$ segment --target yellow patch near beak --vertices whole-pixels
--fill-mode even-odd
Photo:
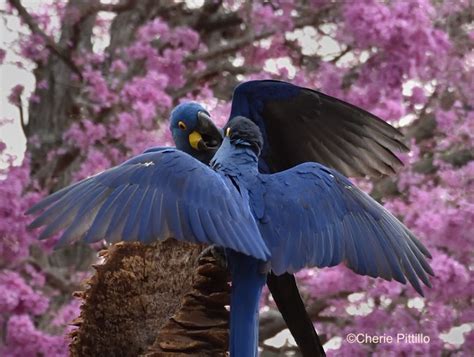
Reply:
[[[195,131],[193,131],[189,136],[189,142],[192,148],[199,150],[199,149],[198,145],[201,140],[202,142],[202,138],[201,134]]]

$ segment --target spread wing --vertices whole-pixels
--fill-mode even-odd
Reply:
[[[65,230],[57,244],[61,245],[82,236],[88,242],[95,242],[104,239],[110,242],[115,242],[119,240],[149,242],[170,237],[180,240],[217,245],[235,250],[262,260],[267,260],[269,253],[260,235],[247,203],[243,202],[238,192],[228,180],[185,153],[174,149],[155,149],[137,156],[116,167],[110,169],[65,188],[44,199],[31,208],[27,213],[35,214],[44,209],[44,212],[31,223],[30,228],[46,226],[39,239],[46,238],[63,229]]]
[[[403,164],[391,151],[408,151],[407,147],[401,142],[403,135],[386,122],[364,110],[338,99],[313,90],[296,86],[285,82],[265,80],[245,82],[236,88],[233,95],[231,118],[240,114],[254,121],[262,132],[265,142],[261,157],[270,172],[278,172],[308,161],[318,162],[335,169],[347,176],[355,177],[368,175],[373,176],[388,175],[393,173]]]
[[[351,269],[357,273],[405,283],[407,278],[417,291],[422,294],[418,278],[430,287],[426,273],[434,274],[424,257],[431,257],[428,251],[406,227],[376,201],[353,185],[349,180],[337,172],[315,163],[306,163],[286,171],[271,175],[262,175],[264,193],[252,199],[252,209],[256,212],[261,212],[257,216],[261,232],[272,254],[271,263],[273,271],[277,274],[296,271],[306,266],[315,266],[322,267],[333,266],[343,262]],[[264,211],[254,203],[264,201]],[[287,185],[291,181],[291,188]]]

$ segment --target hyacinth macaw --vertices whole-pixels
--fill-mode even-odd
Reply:
[[[177,149],[184,151],[205,164],[209,164],[217,150],[222,140],[221,131],[215,127],[207,110],[200,104],[193,102],[185,102],[174,109],[171,114],[170,123],[170,130]],[[303,355],[312,357],[325,355],[324,350],[310,317],[307,313],[297,287],[296,281],[293,275],[286,273],[278,276],[270,272],[267,276],[267,284],[276,304],[296,341]],[[160,147],[147,149],[145,153],[163,149]]]
[[[390,150],[405,151],[409,149],[400,141],[402,134],[382,120],[367,112],[350,104],[316,91],[280,81],[262,80],[243,83],[236,88],[233,95],[231,118],[238,115],[246,116],[257,124],[264,135],[263,152],[259,159],[259,170],[263,173],[275,173],[307,161],[315,161],[337,170],[348,176],[377,176],[394,173],[402,164]],[[304,356],[324,355],[324,350],[300,296],[294,275],[286,273],[278,276],[270,271],[267,277],[267,285],[281,313]],[[170,128],[177,148],[184,151],[205,163],[209,163],[216,151],[220,142],[215,130],[211,130],[212,124],[207,110],[197,103],[187,102],[176,107],[171,114]]]
[[[172,149],[153,149],[119,166],[55,193],[32,208],[30,214],[46,208],[45,212],[32,223],[32,227],[47,225],[40,238],[47,237],[65,227],[60,244],[79,236],[85,236],[86,241],[140,240],[145,242],[169,236],[226,247],[234,252],[229,257],[233,280],[231,323],[231,351],[238,356],[254,355],[257,342],[257,315],[244,312],[256,311],[261,287],[266,278],[260,270],[270,268],[277,274],[294,271],[306,265],[329,266],[344,261],[356,272],[405,282],[404,274],[421,294],[417,276],[429,285],[424,271],[432,273],[422,255],[430,255],[398,221],[375,202],[355,188],[341,174],[316,164],[306,164],[284,173],[269,176],[256,173],[257,153],[263,149],[259,165],[260,171],[281,170],[300,161],[318,159],[348,174],[385,173],[401,165],[388,150],[403,148],[396,130],[359,109],[322,94],[281,82],[259,81],[242,84],[234,94],[232,117],[244,112],[263,127],[264,142],[246,134],[259,132],[242,118],[227,127],[228,135],[213,162],[217,174],[184,154]],[[321,115],[340,122],[334,128],[351,129],[336,140],[337,145],[362,157],[350,163],[335,150],[319,152],[309,145],[306,152],[295,150],[301,154],[293,160],[283,153],[280,163],[268,146],[272,143],[288,145],[287,150],[302,144],[301,140],[293,143],[282,140],[283,135],[271,140],[265,127],[269,112],[279,106],[288,108],[296,101],[295,121],[305,120],[313,132],[321,123]],[[215,151],[220,140],[211,138],[216,130],[207,125],[207,134],[201,135],[194,130],[204,126],[200,108],[196,106],[192,121],[178,120],[173,135],[178,144],[176,133],[187,132],[186,141],[192,149],[200,151]],[[330,137],[325,131],[314,135],[323,146]],[[282,207],[288,207],[295,215],[284,217]],[[253,154],[255,166],[247,171],[248,160]],[[299,205],[304,208],[305,216],[292,208]],[[307,105],[321,103],[319,111]],[[264,87],[273,87],[274,101],[270,100],[272,92]],[[268,193],[274,189],[281,200]],[[354,136],[365,132],[359,141]],[[285,90],[288,96],[282,101],[282,94]],[[254,173],[258,179],[248,180]],[[263,266],[258,260],[270,262]],[[302,94],[306,100],[296,100]],[[324,99],[314,102],[319,95]],[[205,163],[208,158],[198,157]],[[238,101],[242,109],[236,109]],[[308,184],[314,192],[311,196]],[[282,123],[285,118],[276,118]]]

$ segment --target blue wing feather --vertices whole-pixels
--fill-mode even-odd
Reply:
[[[27,214],[36,213],[40,210],[53,204],[54,202],[57,202],[54,207],[50,207],[48,210],[48,214],[44,213],[37,217],[29,226],[31,228],[36,228],[44,225],[49,224],[60,214],[67,211],[66,207],[68,206],[71,201],[83,196],[85,194],[87,194],[87,189],[83,186],[76,186],[74,191],[64,190],[61,195],[54,196],[54,199],[50,199],[51,195],[45,199],[46,203],[42,202],[44,201],[39,202],[37,206],[41,207],[38,211],[35,206],[26,212]],[[56,201],[65,196],[67,199],[62,200],[59,202]]]
[[[404,225],[372,198],[358,189],[346,178],[337,172],[315,163],[306,163],[285,171],[270,175],[263,175],[262,184],[267,192],[264,194],[265,218],[257,221],[264,238],[272,254],[271,262],[273,271],[277,274],[296,271],[306,266],[331,266],[344,262],[350,268],[359,274],[396,280],[404,284],[407,278],[415,289],[422,295],[419,279],[429,286],[428,274],[434,274],[424,258],[429,257],[426,249]],[[286,182],[292,182],[293,190],[289,191]]]
[[[119,199],[121,193],[125,191],[127,187],[125,184],[118,187],[113,192],[107,199],[102,206],[98,212],[97,216],[88,232],[84,238],[86,242],[91,243],[101,239],[105,236],[106,231],[110,224],[114,216],[117,206],[112,204]]]
[[[163,193],[156,190],[155,199],[152,210],[152,230],[154,239],[158,239],[163,236],[166,229],[166,224],[163,219],[157,218],[163,216]],[[149,241],[145,241],[146,243],[151,242]]]
[[[156,192],[152,186],[148,186],[148,192],[144,199],[142,203],[142,212],[139,218],[139,228],[138,237],[141,242],[146,242],[151,240],[152,235],[152,209],[155,196]]]
[[[183,230],[180,219],[177,205],[178,201],[173,199],[165,194],[163,202],[163,208],[165,212],[166,220],[168,226],[171,234],[178,240],[184,240]]]
[[[109,238],[106,239],[111,242],[116,242],[120,240],[120,236],[123,228],[125,224],[126,220],[125,220],[127,212],[132,201],[131,199],[134,195],[136,190],[138,190],[138,185],[131,185],[127,184],[127,186],[120,194],[116,201],[112,202],[112,208],[114,212],[112,219],[109,226],[106,231],[105,236]],[[96,237],[100,239],[106,237]]]
[[[134,194],[130,198],[130,206],[126,211],[125,224],[123,228],[122,233],[123,240],[128,241],[136,241],[136,236],[137,230],[134,229],[136,221],[137,221],[141,203],[146,193],[146,186],[142,188],[142,187],[137,185],[138,187]]]
[[[45,226],[43,238],[66,228],[58,243],[61,245],[75,239],[84,237],[89,243],[104,239],[111,242],[122,240],[149,242],[171,236],[177,239],[218,245],[235,250],[262,260],[269,260],[269,251],[260,235],[255,221],[251,214],[248,203],[242,198],[236,188],[220,175],[190,156],[177,150],[157,148],[133,158],[116,167],[110,169],[66,188],[46,198],[30,209],[28,213],[36,213],[44,209],[43,213],[31,224],[30,228]]]

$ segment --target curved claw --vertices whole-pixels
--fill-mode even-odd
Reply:
[[[228,266],[227,256],[225,248],[220,247],[215,245],[211,245],[203,250],[200,254],[198,258],[199,259],[200,259],[207,256],[212,256],[216,261],[220,268],[227,270]]]

